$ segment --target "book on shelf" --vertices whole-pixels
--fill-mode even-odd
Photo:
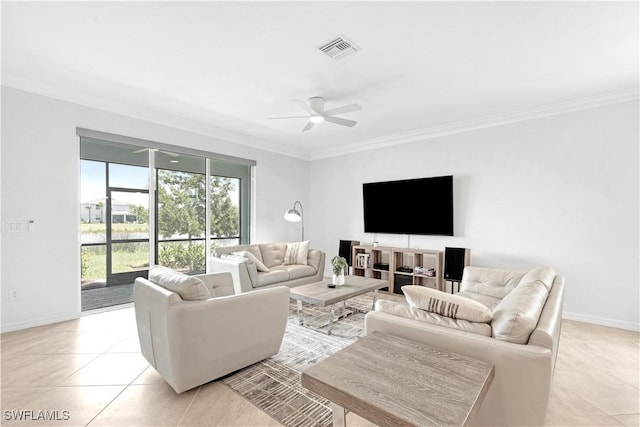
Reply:
[[[369,268],[370,266],[370,254],[357,254],[356,257],[356,267],[361,268]]]

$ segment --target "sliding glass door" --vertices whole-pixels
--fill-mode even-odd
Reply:
[[[181,154],[177,157],[168,156],[163,152],[158,152],[156,156],[157,190],[157,242],[158,264],[180,271],[193,274],[204,272],[206,268],[205,231],[206,206],[205,175],[205,159]]]
[[[206,272],[206,259],[215,247],[248,243],[250,166],[214,159],[177,150],[157,149],[81,136],[81,191],[82,202],[80,208],[82,287],[83,311],[132,301],[132,285],[136,277],[146,277],[150,265],[160,264],[188,274]],[[104,288],[117,288],[118,292],[107,293]]]

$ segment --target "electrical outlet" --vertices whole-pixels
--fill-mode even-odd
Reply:
[[[18,291],[16,288],[12,288],[10,289],[9,290],[9,301],[16,301],[18,298]]]

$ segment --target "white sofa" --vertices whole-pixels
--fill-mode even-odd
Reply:
[[[152,267],[149,272],[149,279],[137,278],[134,285],[134,306],[141,352],[146,359],[178,394],[264,359],[278,352],[284,335],[289,309],[289,288],[281,286],[238,295],[234,294],[231,275],[227,273],[187,276],[162,267]]]
[[[442,298],[476,308],[488,310],[489,320],[472,321],[440,314],[453,307],[446,302],[432,305],[440,308],[429,311],[404,302],[379,300],[374,310],[365,316],[365,330],[367,334],[377,331],[402,337],[489,362],[495,366],[495,377],[475,420],[478,425],[518,426],[523,425],[539,426],[544,424],[545,413],[551,386],[560,337],[562,308],[564,291],[564,277],[546,266],[526,273],[469,266],[464,270],[460,293],[454,296],[443,294]]]
[[[316,282],[323,280],[325,261],[325,252],[308,248],[308,241],[287,243],[283,242],[222,247],[215,248],[215,255],[209,259],[207,269],[208,273],[225,272],[232,274],[236,294],[263,288],[282,285],[290,287]]]

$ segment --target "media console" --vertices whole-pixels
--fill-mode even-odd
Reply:
[[[390,287],[387,292],[394,293],[394,283],[400,284],[395,293],[401,293],[399,286],[408,284],[424,286],[444,291],[443,272],[443,251],[423,249],[415,249],[395,247],[388,247],[361,245],[352,246],[352,256],[353,264],[352,271],[353,275],[378,279],[388,280]]]

